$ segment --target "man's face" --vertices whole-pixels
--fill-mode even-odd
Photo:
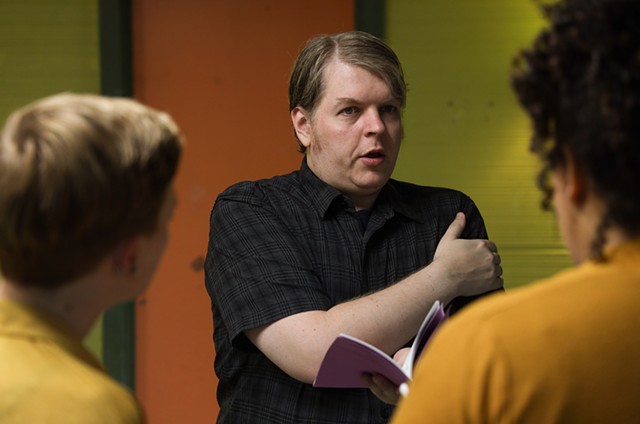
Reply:
[[[380,190],[392,174],[397,158],[403,133],[400,101],[394,98],[386,82],[362,68],[333,59],[326,67],[324,77],[325,90],[312,115],[300,108],[292,110],[292,119],[301,142],[307,147],[306,154],[309,167],[320,179],[339,190],[353,201],[358,209],[371,207]]]

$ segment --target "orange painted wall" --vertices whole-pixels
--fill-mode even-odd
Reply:
[[[212,423],[218,410],[215,398],[214,355],[211,314],[201,263],[206,252],[210,209],[218,193],[231,184],[241,180],[262,178],[287,172],[299,166],[301,156],[297,151],[288,116],[287,83],[290,66],[301,45],[312,35],[352,29],[354,24],[354,1],[336,0],[247,0],[241,1],[215,0],[133,0],[134,93],[138,100],[171,113],[186,135],[187,145],[177,179],[177,186],[180,202],[171,226],[171,240],[152,287],[136,301],[136,391],[147,411],[151,423]]]

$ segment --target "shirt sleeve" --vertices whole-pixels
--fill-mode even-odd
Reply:
[[[227,326],[230,339],[235,343],[237,336],[246,330],[259,327],[297,313],[313,310],[325,310],[331,307],[330,298],[323,292],[318,275],[314,272],[310,256],[313,252],[306,251],[283,219],[270,204],[266,195],[258,190],[245,187],[241,194],[228,193],[218,198],[212,212],[209,246],[205,268],[207,288]]]
[[[485,224],[482,216],[476,204],[469,198],[465,196],[467,201],[462,204],[464,214],[465,212],[466,222],[465,229],[463,230],[462,237],[468,239],[487,239],[488,236]]]

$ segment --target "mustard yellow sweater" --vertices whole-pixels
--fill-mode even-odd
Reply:
[[[640,423],[640,242],[632,242],[607,252],[608,261],[604,263],[588,262],[576,268],[565,271],[551,278],[505,294],[497,294],[470,306],[443,326],[432,341],[417,367],[408,397],[400,402],[393,419],[394,424],[419,423],[530,423],[541,424],[564,423]]]

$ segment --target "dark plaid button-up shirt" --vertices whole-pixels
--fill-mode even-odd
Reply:
[[[386,423],[393,408],[380,401],[366,389],[319,389],[291,378],[277,367],[245,337],[244,331],[268,324],[294,314],[315,310],[327,310],[337,304],[389,286],[431,262],[437,245],[458,211],[465,212],[467,220],[463,238],[487,238],[481,214],[468,196],[453,190],[421,186],[390,180],[381,191],[364,227],[351,202],[335,189],[318,179],[303,161],[301,169],[290,174],[253,182],[243,182],[230,187],[219,196],[212,211],[210,237],[205,268],[207,289],[211,297],[214,322],[215,370],[219,380],[217,396],[221,408],[218,419],[219,423],[319,423]],[[469,299],[454,299],[458,307]]]

